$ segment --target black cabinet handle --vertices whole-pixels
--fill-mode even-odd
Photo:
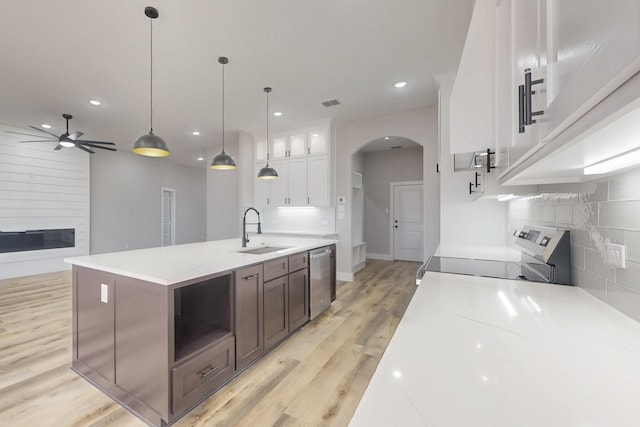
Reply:
[[[242,278],[242,280],[251,280],[257,277],[259,275],[255,274],[253,275],[247,276]]]
[[[491,149],[487,149],[487,167],[486,169],[487,173],[490,173],[491,169],[493,169],[496,167],[491,165],[492,161],[491,155],[495,155],[495,152],[490,150]]]
[[[478,179],[480,175],[480,173],[479,172],[475,172],[475,187],[477,188],[479,185]]]
[[[542,84],[544,81],[544,79],[532,80],[531,75],[531,71],[528,67],[525,71],[525,118],[524,125],[530,125],[537,122],[533,118],[534,116],[538,116],[543,114],[543,110],[537,111],[532,111],[532,95],[536,92],[532,90],[532,85]]]
[[[524,97],[525,97],[524,85],[520,85],[518,88],[518,93],[519,115],[519,122],[518,133],[525,133],[525,114],[524,107],[525,101]]]
[[[475,191],[473,189],[474,184],[473,182],[469,182],[469,193],[470,195],[474,193]]]

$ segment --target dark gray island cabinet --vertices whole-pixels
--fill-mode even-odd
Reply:
[[[115,400],[149,424],[159,426],[170,425],[309,320],[309,274],[308,251],[304,251],[262,262],[168,285],[164,285],[120,274],[74,264],[73,269],[73,352],[72,369],[91,382]],[[335,275],[331,285],[335,286]]]

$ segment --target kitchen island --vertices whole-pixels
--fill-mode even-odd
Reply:
[[[73,338],[72,369],[149,424],[160,426],[171,424],[309,320],[309,250],[326,247],[332,250],[330,284],[335,299],[335,240],[253,236],[248,248],[242,248],[240,239],[233,239],[70,258],[65,260],[73,265]]]
[[[368,386],[350,423],[350,427],[403,426],[457,427],[618,426],[638,426],[640,418],[640,406],[636,403],[640,384],[640,324],[578,287],[442,273],[426,272]]]

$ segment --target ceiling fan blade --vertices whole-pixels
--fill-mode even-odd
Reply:
[[[99,145],[95,145],[90,143],[82,142],[80,142],[79,145],[92,147],[94,148],[105,149],[103,150],[117,151],[117,149],[108,147],[104,147]],[[78,141],[75,142],[78,144]]]
[[[58,144],[54,149],[55,150],[59,150],[65,147],[61,146],[63,145]]]
[[[74,142],[79,143],[85,143],[98,144],[111,145],[115,145],[115,143],[111,142],[96,141],[88,140],[77,140]]]
[[[42,129],[37,127],[32,126],[28,126],[33,129],[47,134],[51,136],[57,138],[55,139],[59,138],[59,135],[53,134],[53,133]]]
[[[40,142],[53,142],[56,140],[22,140],[17,142],[23,143]]]
[[[83,135],[85,134],[82,132],[77,131],[72,134],[68,135],[68,138],[74,141],[75,141]]]
[[[76,145],[76,149],[77,148],[90,153],[92,154],[96,153],[95,152],[89,149],[84,147],[81,145]]]
[[[32,137],[37,138],[43,138],[46,136],[40,135],[36,135],[23,133],[19,132],[9,131],[4,131],[7,133]],[[55,140],[56,140],[60,137],[56,136],[55,135]]]

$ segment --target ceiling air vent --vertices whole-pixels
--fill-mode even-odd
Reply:
[[[333,99],[331,100],[322,102],[322,105],[325,107],[331,107],[337,105],[341,104],[340,103],[337,99]]]

